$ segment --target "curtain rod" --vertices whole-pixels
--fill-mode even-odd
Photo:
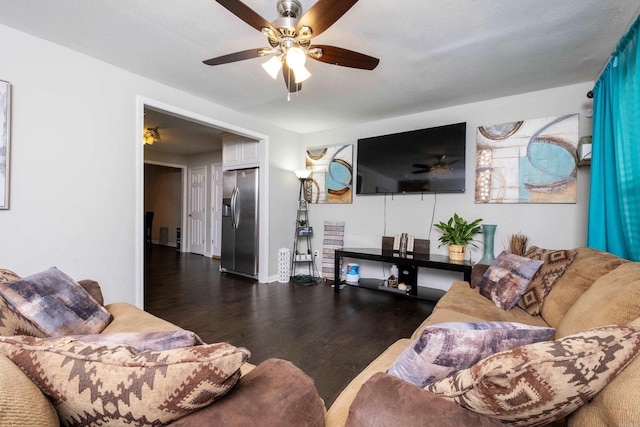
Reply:
[[[633,24],[640,16],[640,7],[639,7],[626,26],[626,31],[622,37],[628,33],[630,29]],[[619,40],[614,50],[603,66],[601,68],[597,74],[596,82],[598,81],[602,73],[606,68],[610,61],[612,56],[616,52]],[[586,96],[591,99],[593,96],[593,92],[589,91]]]

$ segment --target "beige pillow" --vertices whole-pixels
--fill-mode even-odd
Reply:
[[[588,328],[611,324],[619,324],[624,325],[640,316],[640,263],[630,263],[622,265],[596,280],[592,285],[573,305],[564,317],[557,329],[556,338],[560,338]]]
[[[0,426],[23,427],[54,427],[59,425],[58,415],[50,401],[19,367],[14,364],[11,360],[0,354]]]
[[[551,250],[543,249],[533,246],[526,252],[525,257],[533,259],[542,260],[544,263],[532,279],[526,291],[518,302],[518,306],[525,310],[530,314],[534,316],[540,314],[541,309],[545,298],[551,290],[556,281],[561,277],[570,266],[578,252],[576,249],[570,250]]]
[[[223,343],[160,351],[137,352],[130,346],[106,346],[78,341],[67,337],[55,341],[30,337],[0,337],[0,350],[24,371],[52,401],[63,423],[67,425],[163,425],[206,406],[226,394],[235,384],[240,376],[240,368],[250,355],[248,350]]]
[[[613,270],[626,261],[614,255],[593,249],[583,247],[578,249],[578,253],[571,265],[562,277],[558,278],[550,292],[545,298],[540,315],[546,321],[548,325],[557,328],[562,319],[573,304],[591,285],[596,279]]]
[[[476,413],[494,418],[514,426],[538,426],[563,418],[590,400],[636,357],[640,348],[640,326],[610,326],[592,329],[554,341],[537,343],[523,346],[487,357],[472,367],[458,372],[425,388],[425,389]]]

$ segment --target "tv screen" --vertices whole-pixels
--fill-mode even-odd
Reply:
[[[465,164],[466,122],[448,125],[387,135],[359,139],[357,146],[357,161],[356,194],[446,193],[465,192]]]

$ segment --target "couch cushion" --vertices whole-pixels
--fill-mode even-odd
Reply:
[[[119,302],[106,305],[105,307],[114,318],[105,328],[101,333],[132,332],[145,332],[168,331],[177,331],[182,329],[180,327],[167,321],[142,310],[128,303]]]
[[[526,291],[518,302],[518,306],[522,308],[530,314],[535,315],[539,315],[545,299],[555,283],[565,272],[570,266],[578,252],[576,249],[568,250],[553,250],[543,249],[533,246],[526,252],[525,257],[533,259],[542,260],[544,263],[532,279],[530,284]]]
[[[557,328],[564,316],[581,295],[588,289],[595,280],[618,267],[626,261],[614,255],[593,249],[584,247],[578,249],[577,255],[569,268],[562,277],[558,278],[544,301],[540,314],[550,326]]]
[[[568,427],[610,426],[637,426],[640,419],[640,386],[640,357],[636,357],[626,368],[615,377],[608,386],[596,394],[594,398],[571,415],[568,419]],[[628,325],[640,327],[640,318],[633,321]]]
[[[640,316],[640,263],[633,263],[629,262],[602,276],[593,283],[589,289],[582,294],[570,309],[559,324],[556,337],[560,338],[577,332],[587,328],[612,324],[626,324]]]
[[[502,426],[503,424],[494,419],[476,414],[429,392],[385,373],[377,373],[368,380],[362,387],[350,407],[346,427],[366,427],[375,426],[394,427],[419,426],[448,427],[471,426],[477,427]]]
[[[388,369],[398,356],[412,341],[408,339],[400,339],[389,347],[355,377],[342,391],[328,410],[325,420],[326,426],[344,426],[348,416],[350,405],[364,383],[375,374],[379,372],[384,372]]]
[[[19,367],[5,356],[0,355],[0,426],[23,427],[54,427],[59,425],[58,415],[50,401]]]
[[[101,332],[111,319],[111,315],[75,281],[56,268],[53,267],[42,272],[20,279],[9,282],[0,283],[0,294],[19,312],[48,336],[59,336],[79,334],[91,334]]]
[[[96,281],[88,279],[80,280],[78,282],[89,295],[95,299],[98,304],[104,305],[104,299],[99,283]]]
[[[428,384],[441,379],[456,371],[470,367],[482,359],[492,354],[526,344],[549,340],[555,332],[554,328],[532,326],[518,323],[506,322],[452,322],[429,326],[423,330],[421,336],[405,349],[388,370],[388,373],[420,387],[424,387]]]
[[[23,369],[52,401],[63,423],[70,425],[120,425],[124,424],[147,425],[156,425],[170,422],[199,409],[218,399],[234,386],[240,375],[240,367],[250,355],[247,350],[222,343],[155,352],[151,351],[137,352],[128,346],[104,346],[64,338],[54,341],[28,337],[0,337],[0,351]]]
[[[477,285],[480,294],[490,299],[499,307],[507,311],[511,309],[518,301],[525,292],[529,285],[531,280],[544,262],[540,260],[535,260],[508,253],[503,251],[489,267],[480,280]]]
[[[171,427],[187,426],[209,426],[242,427],[255,425],[266,426],[324,426],[325,408],[312,379],[290,362],[278,359],[268,359],[239,380],[237,385],[220,401],[182,418],[170,424]]]
[[[468,369],[460,371],[445,379],[429,385],[426,389],[479,414],[493,417],[514,426],[525,425],[541,425],[564,417],[591,399],[637,356],[640,346],[640,327],[612,325],[588,330],[555,341],[530,344],[490,356]]]

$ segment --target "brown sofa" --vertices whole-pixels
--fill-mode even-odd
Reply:
[[[625,325],[640,325],[640,263],[626,261],[613,255],[588,248],[578,248],[577,254],[568,268],[557,280],[544,300],[540,315],[533,316],[517,306],[506,312],[470,287],[467,282],[455,282],[450,289],[439,301],[431,314],[415,331],[411,337],[403,337],[393,344],[351,381],[328,410],[325,421],[327,426],[394,425],[501,425],[486,417],[480,421],[473,412],[460,409],[437,396],[385,373],[401,353],[418,337],[426,326],[447,322],[469,322],[492,321],[516,322],[537,326],[550,326],[556,329],[555,340],[590,328],[612,324]],[[589,402],[555,425],[568,425],[572,427],[597,426],[640,426],[640,356],[623,370]],[[486,266],[475,266],[471,284],[481,276]]]
[[[241,377],[232,389],[220,399],[210,405],[168,424],[173,426],[206,425],[241,426],[252,425],[278,426],[292,423],[303,426],[323,426],[326,411],[322,400],[317,393],[313,380],[288,361],[276,359],[270,359],[256,366],[245,362],[241,368]],[[45,427],[61,425],[58,414],[50,401],[20,368],[4,355],[0,355],[0,426]],[[104,306],[114,318],[101,333],[180,331],[179,327],[126,303],[114,303]],[[81,285],[102,305],[100,288],[95,281],[79,281]],[[0,309],[0,326],[6,315]]]

